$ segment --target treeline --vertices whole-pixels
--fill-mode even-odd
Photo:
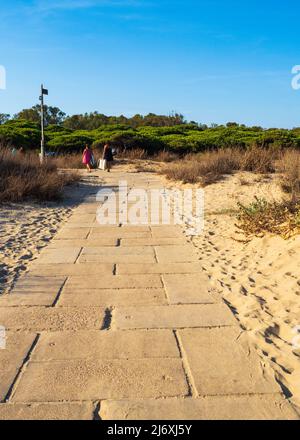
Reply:
[[[261,127],[248,127],[231,122],[225,125],[207,127],[206,125],[185,121],[182,115],[161,116],[152,114],[145,116],[136,115],[132,118],[106,116],[96,113],[66,117],[62,111],[54,107],[46,107],[46,150],[65,153],[81,151],[86,143],[96,148],[101,148],[108,140],[115,146],[122,149],[140,148],[150,153],[165,150],[182,154],[229,147],[235,147],[246,148],[253,145],[261,147],[284,148],[300,148],[300,128],[295,128],[291,130],[274,128],[265,130]],[[8,115],[0,115],[0,144],[7,145],[17,148],[36,150],[40,148],[40,138],[39,107],[37,106],[29,110],[24,110],[11,119]]]
[[[108,116],[95,112],[69,116],[57,107],[45,106],[44,109],[44,116],[46,125],[61,125],[67,129],[76,130],[94,130],[104,125],[126,125],[133,128],[144,126],[148,126],[161,127],[181,125],[186,123],[183,115],[175,113],[167,116],[165,115],[158,115],[151,113],[145,116],[138,114],[130,118],[123,116]],[[25,120],[29,122],[35,122],[39,123],[41,119],[41,112],[40,105],[37,105],[29,109],[25,109],[11,117],[7,114],[0,114],[0,124],[6,122],[11,119],[14,120]]]

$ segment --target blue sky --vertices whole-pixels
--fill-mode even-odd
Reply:
[[[232,121],[254,125],[286,127],[300,126],[300,90],[296,91],[291,88],[291,68],[300,62],[300,38],[299,27],[300,3],[296,1],[265,0],[246,2],[234,0],[221,1],[187,0],[12,0],[8,2],[0,0],[0,65],[5,66],[7,77],[7,90],[0,90],[0,112],[14,113],[37,103],[40,82],[44,82],[50,93],[47,103],[58,106],[69,114],[98,110],[102,113],[132,115],[137,113],[146,114],[150,112],[165,114],[175,111],[183,113],[188,119],[210,124]]]

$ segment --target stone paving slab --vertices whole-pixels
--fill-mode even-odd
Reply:
[[[195,274],[163,274],[163,280],[170,303],[171,304],[180,304],[197,303],[208,304],[217,302],[217,297],[211,291],[212,287],[209,282],[208,277],[202,272]]]
[[[179,352],[176,340],[172,331],[166,330],[160,330],[146,331],[142,330],[137,332],[127,331],[115,331],[111,332],[103,331],[83,331],[77,332],[75,338],[73,332],[57,332],[49,334],[46,333],[42,334],[31,358],[32,361],[39,362],[58,360],[95,359],[135,359],[158,358],[179,358]]]
[[[34,306],[49,306],[53,305],[61,290],[66,280],[66,277],[37,277],[29,275],[25,275],[16,283],[15,287],[10,294],[0,296],[0,307]]]
[[[121,239],[120,244],[122,247],[125,246],[130,246],[128,247],[137,246],[175,246],[182,245],[186,243],[186,240],[183,235],[182,237],[172,238],[148,238],[150,239],[142,238],[135,238]]]
[[[114,263],[118,264],[123,263],[145,263],[143,264],[155,263],[156,261],[155,255],[147,254],[142,255],[136,254],[111,255],[93,254],[82,254],[79,258],[78,263]]]
[[[258,357],[249,347],[247,351],[243,349],[241,344],[236,343],[242,332],[238,327],[227,328],[203,329],[192,329],[179,331],[179,336],[183,349],[188,361],[195,386],[198,394],[203,396],[212,395],[224,395],[247,394],[280,393],[280,386],[275,381],[274,376],[267,372],[266,368],[262,369],[262,366]]]
[[[4,400],[20,369],[36,338],[36,334],[28,333],[20,333],[6,332],[6,349],[0,349],[0,401]],[[1,325],[3,325],[1,320],[0,318]]]
[[[151,231],[150,227],[149,226],[141,225],[118,225],[114,226],[108,225],[102,225],[101,223],[95,222],[94,228],[100,228],[104,231],[95,230],[98,232],[113,233],[113,234],[117,232],[129,232],[133,234],[136,233],[146,233]]]
[[[55,293],[62,287],[66,280],[66,276],[61,276],[55,275],[54,277],[34,275],[30,272],[31,273],[25,275],[19,279],[16,283],[14,288],[14,292],[32,293],[33,292],[45,292],[47,289],[48,293],[54,289]]]
[[[135,238],[146,239],[150,239],[151,237],[151,233],[149,232],[138,232],[122,230],[124,228],[116,228],[116,230],[107,232],[102,228],[103,229],[91,228],[91,233],[89,237],[91,239],[98,239],[103,237],[107,237],[120,239]]]
[[[35,292],[31,293],[23,292],[16,292],[14,291],[11,293],[0,297],[0,307],[8,307],[31,306],[51,306],[55,303],[58,293],[53,292],[49,294],[47,291],[43,292]]]
[[[74,215],[85,215],[90,214],[95,215],[100,204],[95,202],[89,203],[84,203],[79,206],[74,212]]]
[[[46,264],[70,264],[75,263],[81,251],[81,247],[68,247],[61,249],[50,249],[46,248],[41,254],[40,257],[36,260],[35,264],[41,265]]]
[[[113,328],[122,329],[169,328],[174,329],[200,327],[211,327],[236,325],[236,321],[232,314],[224,304],[220,304],[190,305],[181,305],[137,307],[120,307],[115,310],[112,324]]]
[[[5,404],[0,404],[0,420],[24,420],[33,421],[37,420],[50,421],[63,420],[61,421],[78,420],[94,420],[95,412],[95,407],[94,403],[82,402],[80,403],[57,403],[59,404],[52,403],[30,404],[13,404],[9,403]]]
[[[68,395],[68,401],[138,398],[150,398],[184,396],[188,394],[188,389],[182,364],[181,359],[153,359],[131,360],[125,359],[115,360],[77,360],[45,362],[40,363],[30,362],[26,369],[11,400],[13,402],[55,402],[64,401]]]
[[[82,251],[82,256],[89,255],[114,256],[118,257],[119,256],[132,256],[130,255],[139,256],[143,256],[147,255],[154,256],[154,249],[151,247],[139,247],[110,247],[102,248],[88,247],[84,247]]]
[[[155,247],[157,258],[159,263],[176,263],[193,262],[200,261],[193,247],[189,245],[184,245],[182,246],[172,246],[174,247],[166,246],[159,246]]]
[[[83,239],[63,240],[64,239],[58,240],[54,239],[48,246],[47,249],[59,249],[69,247],[69,246],[73,247],[77,247],[81,248],[86,247],[92,248],[91,247],[99,248],[106,247],[110,247],[117,246],[118,244],[118,240],[114,238],[105,238],[104,236],[104,238],[96,240]]]
[[[52,264],[38,265],[33,263],[30,267],[30,273],[42,276],[46,275],[55,277],[59,275],[62,275],[66,277],[75,276],[85,276],[91,273],[94,278],[97,274],[99,277],[104,275],[108,276],[113,274],[114,264],[110,263],[102,263],[101,265],[96,263],[82,264]]]
[[[82,210],[77,212],[76,215],[81,215],[86,214],[84,215],[91,214],[97,214],[97,211],[100,206],[95,202],[96,203],[92,203],[89,205],[84,206]]]
[[[94,222],[76,222],[78,223],[72,222],[74,223],[69,223],[65,225],[65,228],[69,230],[76,229],[81,229],[79,228],[86,229],[91,229],[91,228],[96,226],[97,224]]]
[[[65,228],[65,227],[61,229],[59,233],[55,235],[55,239],[57,240],[61,239],[65,240],[70,239],[86,239],[88,236],[90,232],[91,228]]]
[[[186,274],[201,273],[201,267],[200,263],[155,263],[144,265],[146,264],[118,264],[116,272],[118,274]]]
[[[69,219],[67,223],[67,225],[74,224],[72,223],[77,223],[82,224],[80,223],[95,222],[96,220],[96,212],[92,214],[78,214],[75,212]]]
[[[68,280],[66,284],[66,288],[73,288],[80,289],[84,288],[89,289],[128,289],[159,288],[163,287],[162,281],[160,276],[156,274],[152,275],[131,275],[127,276],[123,275],[111,276],[107,276],[107,275],[95,277],[94,275],[90,276],[86,279],[76,276],[71,276]]]
[[[141,225],[126,225],[118,224],[112,225],[106,224],[102,224],[98,221],[94,221],[87,224],[73,223],[70,224],[68,223],[63,227],[68,229],[71,228],[87,228],[92,229],[101,234],[107,233],[108,235],[113,234],[117,232],[121,232],[140,233],[145,233],[151,231],[149,226]]]
[[[88,289],[83,289],[79,291],[72,288],[66,287],[62,293],[57,304],[58,307],[84,307],[97,306],[106,307],[147,305],[163,305],[168,303],[164,289],[96,289],[92,290]]]
[[[280,395],[252,395],[250,396],[220,396],[200,398],[196,399],[190,398],[180,399],[182,398],[172,399],[149,400],[143,399],[137,400],[105,401],[101,402],[100,412],[100,416],[102,420],[188,420],[299,420],[299,417],[288,402]]]
[[[89,329],[100,330],[103,326],[105,314],[105,309],[96,307],[80,308],[36,307],[0,307],[0,322],[7,330],[18,331],[30,331],[35,332],[72,330],[76,331]]]
[[[152,236],[155,238],[172,238],[183,237],[183,233],[182,229],[178,226],[152,226],[151,228]]]

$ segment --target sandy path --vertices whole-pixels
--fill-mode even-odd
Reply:
[[[285,399],[270,368],[264,367],[229,309],[212,287],[191,243],[187,243],[180,226],[117,224],[105,227],[96,220],[96,213],[99,206],[95,190],[91,190],[84,202],[80,204],[52,242],[30,266],[27,274],[19,280],[12,292],[0,298],[0,320],[7,333],[6,347],[0,355],[0,418],[100,418],[104,420],[129,419],[265,419],[296,419],[297,415]],[[156,177],[127,173],[118,168],[106,178],[107,188],[117,187],[119,180],[126,180],[129,188],[144,188],[148,191],[160,187],[160,180]],[[113,205],[121,215],[122,207]]]

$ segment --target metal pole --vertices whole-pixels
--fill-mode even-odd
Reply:
[[[41,98],[40,96],[41,102],[41,157],[40,159],[42,164],[44,162],[45,152],[45,145],[44,126],[44,93],[43,95],[44,88],[42,84],[41,87]]]

